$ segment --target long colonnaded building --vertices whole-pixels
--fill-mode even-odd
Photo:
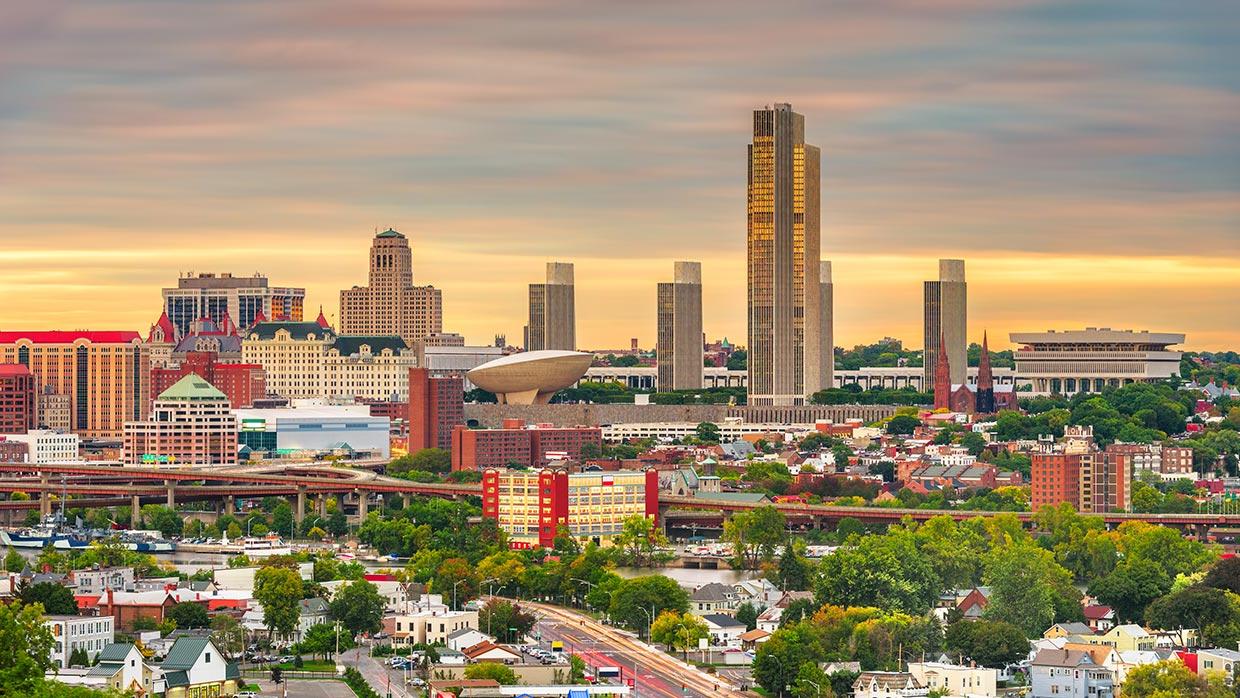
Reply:
[[[1056,394],[1072,395],[1080,392],[1097,393],[1108,387],[1118,387],[1136,382],[1157,382],[1178,374],[1182,352],[1170,350],[1169,346],[1183,343],[1186,335],[1178,333],[1162,333],[1090,327],[1082,330],[1010,333],[1011,342],[1023,346],[1014,352],[1018,388],[1022,385],[1030,385],[1032,394]]]
[[[657,521],[658,507],[658,474],[655,470],[569,473],[561,469],[522,470],[518,469],[487,469],[483,475],[483,516],[494,520],[508,535],[511,548],[551,547],[560,528],[565,526],[574,538],[605,544],[621,531],[625,518],[640,514]]]

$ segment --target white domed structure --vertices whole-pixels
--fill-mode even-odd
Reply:
[[[562,350],[539,350],[508,355],[479,366],[467,372],[467,379],[478,387],[495,394],[499,404],[546,404],[557,391],[572,385],[584,376],[592,361],[592,354]]]

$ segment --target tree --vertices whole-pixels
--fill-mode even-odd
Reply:
[[[19,595],[21,603],[28,606],[37,603],[41,605],[44,612],[50,615],[78,615],[79,611],[77,603],[71,591],[62,585],[52,582],[40,582],[40,583],[24,586]]]
[[[987,557],[985,578],[993,590],[984,615],[989,619],[1006,621],[1020,628],[1029,637],[1037,637],[1056,620],[1076,619],[1066,615],[1071,609],[1080,614],[1079,592],[1072,586],[1072,574],[1055,562],[1051,552],[1026,543],[993,550]]]
[[[149,529],[159,530],[164,537],[176,537],[182,534],[184,526],[184,520],[174,509],[161,505],[146,505],[141,508],[141,514],[145,527]]]
[[[719,444],[721,433],[718,425],[711,422],[701,422],[696,426],[695,435],[698,441],[704,444]]]
[[[662,575],[651,575],[624,580],[612,593],[609,614],[614,621],[630,629],[643,634],[647,631],[648,625],[664,611],[687,612],[689,604],[687,592],[674,581]]]
[[[1127,560],[1119,565],[1108,575],[1090,584],[1088,591],[1090,595],[1096,597],[1102,602],[1112,607],[1121,621],[1132,622],[1139,622],[1144,619],[1147,605],[1170,592],[1172,581],[1160,565],[1152,561],[1140,558]]]
[[[81,667],[85,667],[90,665],[90,659],[84,647],[77,647],[71,651],[67,666],[72,667],[76,666]]]
[[[245,629],[235,617],[225,613],[219,613],[211,617],[210,627],[211,631],[211,639],[218,649],[232,658],[240,657],[245,648]]]
[[[1240,596],[1202,585],[1194,585],[1156,600],[1149,605],[1146,612],[1146,621],[1153,628],[1168,630],[1184,628],[1196,628],[1200,630],[1202,646],[1212,645],[1222,647],[1234,646],[1240,638]]]
[[[687,662],[688,649],[696,648],[700,640],[709,637],[709,630],[704,621],[700,618],[690,613],[678,613],[674,611],[664,611],[658,615],[651,627],[651,637],[652,641],[663,644],[673,651],[680,648],[684,653]]]
[[[310,627],[300,645],[302,650],[313,655],[328,657],[338,649],[342,652],[355,647],[354,635],[346,629],[342,628],[337,629],[334,623],[320,623]]]
[[[1015,625],[1002,621],[992,621],[980,619],[975,621],[960,620],[948,626],[945,635],[945,645],[949,655],[959,660],[963,664],[970,660],[982,666],[992,668],[1000,668],[1019,661],[1027,657],[1030,644],[1023,631]]]
[[[300,604],[302,588],[301,578],[296,571],[281,567],[262,567],[256,572],[255,577],[253,596],[262,606],[264,611],[264,623],[270,639],[277,633],[285,637],[296,628],[300,615]]]
[[[668,544],[666,535],[659,529],[655,527],[653,519],[643,514],[634,514],[624,519],[621,531],[614,540],[614,544],[621,550],[626,564],[636,567],[652,566],[654,564],[655,552]]]
[[[816,594],[817,603],[844,606],[869,606],[887,609],[895,609],[918,615],[926,613],[938,597],[941,581],[928,561],[917,549],[911,534],[894,532],[885,536],[864,536],[855,547],[843,548],[822,559]]]
[[[735,617],[738,622],[744,623],[747,631],[755,629],[760,611],[751,602],[747,601],[739,606],[736,611]]]
[[[917,417],[910,415],[896,415],[889,420],[887,426],[887,433],[894,435],[909,435],[913,434],[915,429],[922,423]]]
[[[785,516],[773,506],[769,505],[739,513],[725,520],[722,540],[732,545],[736,562],[745,569],[756,569],[760,561],[771,561],[778,546],[787,539]]]
[[[45,672],[51,668],[51,650],[55,642],[50,629],[44,625],[43,610],[37,605],[25,605],[19,601],[7,604],[0,604],[0,647],[5,648],[0,654],[0,685],[13,695],[30,695],[43,682]]]
[[[537,620],[533,614],[525,611],[517,604],[503,599],[491,598],[479,611],[478,622],[479,628],[492,635],[501,638],[500,642],[514,643],[532,630]]]
[[[431,585],[432,589],[436,592],[442,594],[445,600],[451,598],[453,606],[458,609],[465,603],[479,595],[479,588],[480,580],[474,568],[466,558],[454,557],[443,561],[438,567]]]
[[[338,508],[329,515],[325,525],[327,532],[334,536],[340,536],[345,535],[348,531],[348,524],[346,516],[342,510]]]
[[[514,685],[518,683],[518,677],[513,669],[503,664],[495,662],[483,662],[467,666],[464,671],[465,679],[492,679],[503,685]]]
[[[176,627],[184,629],[203,628],[210,626],[210,619],[204,605],[196,602],[189,601],[175,604],[167,610],[165,617],[170,618],[176,623]]]
[[[1230,698],[1234,694],[1227,688],[1222,672],[1195,674],[1181,661],[1175,658],[1138,666],[1129,671],[1123,685],[1123,698]]]
[[[440,474],[449,472],[451,468],[451,454],[448,450],[437,448],[426,448],[393,460],[388,466],[387,471],[389,475],[399,475],[413,471],[436,473]]]
[[[1240,593],[1240,557],[1232,557],[1219,561],[1209,569],[1204,578],[1203,582],[1205,586],[1221,589],[1235,593]]]
[[[729,356],[726,363],[726,368],[731,371],[742,371],[747,369],[747,350],[739,349],[733,351]]]
[[[375,633],[380,630],[385,607],[385,600],[379,593],[377,587],[369,581],[359,580],[344,585],[336,591],[329,605],[329,617],[333,620],[339,620],[345,628],[355,635],[363,633]]]
[[[6,571],[13,573],[17,573],[23,570],[26,564],[25,558],[14,548],[10,548],[4,559],[4,567]]]
[[[810,589],[812,582],[813,565],[802,555],[802,546],[800,542],[789,541],[789,544],[785,546],[777,568],[774,580],[781,589],[788,591],[797,591]]]
[[[274,531],[282,535],[289,535],[290,539],[294,536],[294,513],[291,506],[286,501],[280,501],[272,512],[272,527]]]
[[[985,450],[986,446],[985,438],[979,433],[970,430],[962,435],[959,442],[961,446],[965,447],[972,456],[978,456]]]

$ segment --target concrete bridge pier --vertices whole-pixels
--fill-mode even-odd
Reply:
[[[49,483],[48,475],[46,471],[40,471],[40,490],[39,494],[40,512],[40,517],[45,517],[51,514],[52,510],[51,501],[51,493],[48,487]]]
[[[402,493],[402,498],[403,508],[408,508],[411,504],[411,495],[408,493]]]
[[[305,517],[306,499],[306,486],[300,485],[297,490],[296,501],[294,509],[294,521],[299,527],[303,522]]]
[[[327,494],[319,494],[317,498],[316,507],[318,516],[325,518],[327,517]]]
[[[171,509],[175,509],[176,504],[175,493],[175,480],[165,480],[164,482],[167,489],[167,506]]]
[[[140,513],[140,496],[134,494],[131,498],[131,522],[130,524],[131,528],[138,528],[141,514]]]
[[[358,490],[356,492],[358,500],[357,505],[357,513],[359,521],[360,522],[365,520],[368,514],[368,498],[365,492]]]
[[[235,516],[236,510],[236,501],[235,496],[229,495],[224,498],[224,513],[230,516]]]

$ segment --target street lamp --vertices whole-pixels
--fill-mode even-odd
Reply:
[[[462,579],[454,583],[453,588],[453,605],[459,612],[460,608],[457,602],[457,589],[460,584],[468,581],[468,578]]]
[[[642,612],[648,616],[649,623],[648,628],[647,640],[653,643],[653,638],[651,638],[654,615],[654,606],[653,603],[649,612],[645,607],[639,606],[638,607]]]
[[[821,688],[818,683],[813,681],[806,678],[802,678],[798,680],[812,685],[815,687],[817,696],[821,697]]]
[[[779,670],[781,677],[784,671],[784,666],[780,657],[772,653],[765,656],[776,661],[780,668]],[[777,686],[777,697],[782,697],[784,691],[787,687],[783,685],[781,680]]]
[[[578,578],[571,578],[571,580],[578,583],[587,585],[587,595],[597,584],[584,579]]]

